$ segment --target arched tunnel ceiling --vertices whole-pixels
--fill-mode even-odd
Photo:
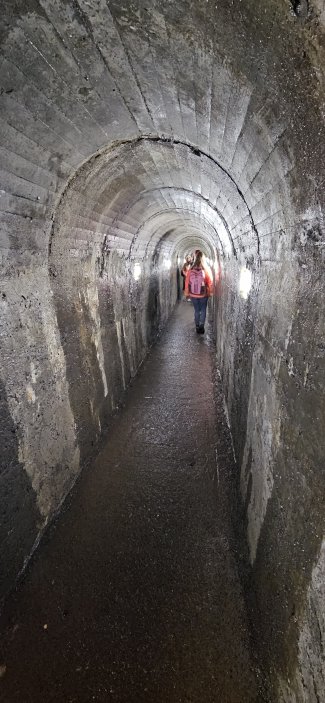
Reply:
[[[72,239],[79,242],[79,232],[84,229],[93,229],[98,242],[104,238],[104,250],[116,249],[129,257],[146,255],[155,249],[160,237],[168,231],[173,232],[187,222],[206,235],[222,255],[236,253],[238,248],[248,256],[259,254],[259,238],[253,216],[253,210],[258,211],[264,198],[264,192],[251,209],[244,195],[229,173],[214,160],[190,145],[146,137],[104,151],[91,158],[74,177],[64,193],[61,203],[65,214],[57,218],[57,233],[52,237],[51,252],[57,243],[63,256]],[[163,244],[173,244],[173,237],[168,237]],[[266,195],[270,199],[270,193],[268,189]]]
[[[231,241],[231,250],[251,260],[257,254],[266,260],[283,230],[289,236],[311,193],[316,201],[320,197],[317,185],[322,152],[321,103],[322,77],[317,66],[321,58],[312,45],[312,36],[323,36],[316,6],[310,24],[297,19],[290,2],[279,0],[264,5],[254,0],[237,5],[227,2],[196,4],[190,2],[121,4],[117,1],[89,0],[68,1],[30,0],[5,7],[2,19],[4,34],[1,63],[1,111],[4,189],[1,205],[12,218],[28,217],[28,199],[36,203],[41,221],[44,215],[54,244],[53,216],[62,226],[60,249],[65,236],[79,241],[81,230],[93,231],[93,241],[109,246],[109,241],[127,256],[135,236],[134,249],[148,249],[147,234],[153,243],[168,230],[159,224],[154,235],[149,220],[164,210],[178,211],[180,221],[192,211],[191,219],[194,227],[216,229],[215,245],[221,250]],[[33,246],[45,253],[43,225],[35,236],[37,223],[33,217]],[[302,192],[296,186],[299,173],[309,172]],[[54,214],[68,200],[69,212]],[[26,192],[31,181],[34,192]]]

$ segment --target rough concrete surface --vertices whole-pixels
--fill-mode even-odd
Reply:
[[[223,407],[215,408],[213,345],[195,333],[192,306],[181,302],[161,340],[155,347],[132,386],[125,405],[115,419],[107,440],[93,467],[85,473],[73,492],[72,500],[39,549],[22,583],[9,601],[5,613],[6,634],[2,637],[0,665],[6,666],[6,673],[0,680],[0,695],[3,703],[49,701],[113,701],[129,703],[136,701],[245,703],[263,700],[258,692],[259,670],[251,655],[247,619],[237,567],[234,534],[230,517],[234,466],[228,428],[223,426]]]
[[[113,415],[157,335],[171,313],[177,297],[177,267],[187,252],[202,246],[214,267],[217,280],[214,313],[217,359],[238,467],[238,487],[241,491],[250,576],[246,594],[265,671],[270,674],[273,700],[297,703],[324,699],[324,597],[317,574],[322,574],[324,526],[324,348],[324,143],[325,56],[324,3],[319,0],[222,0],[194,1],[131,0],[2,0],[0,16],[0,67],[1,439],[3,447],[0,483],[1,547],[0,598],[5,598],[83,469],[92,461],[112,424]]]

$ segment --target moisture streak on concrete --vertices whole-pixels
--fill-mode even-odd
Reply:
[[[28,569],[23,582],[8,602],[2,622],[6,632],[1,638],[1,665],[6,666],[6,673],[0,680],[0,695],[2,703],[14,703],[115,701],[121,703],[251,703],[260,700],[250,649],[246,616],[236,562],[233,533],[230,525],[232,472],[231,449],[225,438],[222,424],[216,426],[215,390],[212,345],[194,333],[191,306],[181,302],[160,342],[155,346],[130,391],[125,406],[115,418],[105,446],[93,466],[83,473],[63,513],[47,535]]]

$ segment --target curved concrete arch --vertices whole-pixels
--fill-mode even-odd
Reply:
[[[178,222],[182,222],[182,218],[173,217],[172,224],[169,219],[170,214],[174,216],[174,213],[178,213],[182,214],[186,212],[189,223],[193,217],[193,223],[197,219],[192,211],[184,208],[179,208],[175,207],[167,210],[162,210],[155,213],[139,227],[134,236],[133,245],[134,246],[137,237],[143,229],[148,235],[145,251],[145,255],[146,257],[154,234],[150,234],[151,225],[157,220],[162,220],[161,228],[168,228],[171,224],[173,225]],[[205,229],[205,224],[208,224],[209,227],[213,232],[216,239],[220,244],[223,252],[223,246],[217,231],[215,227],[207,220],[205,221],[202,217],[202,230]],[[132,250],[130,246],[130,252],[127,258],[131,258],[132,254]],[[133,256],[137,256],[135,252]],[[199,232],[199,227],[197,227],[197,228]],[[157,227],[155,231],[157,231]]]
[[[170,248],[170,252],[166,251],[166,254],[169,258],[176,254],[179,240],[183,239],[187,232],[192,232],[191,239],[192,239],[194,248],[199,248],[199,242],[204,242],[206,247],[208,247],[211,259],[215,257],[215,252],[218,251],[220,256],[222,256],[222,245],[220,250],[216,244],[215,238],[217,237],[217,233],[213,229],[213,227],[209,227],[207,231],[203,227],[191,225],[190,220],[188,225],[181,225],[175,220],[175,226],[169,237],[170,241],[166,243]],[[164,230],[166,228],[160,227],[152,234],[152,243],[155,243],[155,249],[158,243],[159,245],[159,238]]]
[[[195,248],[199,248],[196,245],[199,241],[204,242],[210,253],[211,258],[214,258],[216,249],[222,257],[222,243],[220,247],[221,251],[216,244],[217,233],[212,226],[205,228],[193,225],[191,219],[189,219],[189,224],[184,223],[180,224],[177,219],[171,221],[168,228],[170,233],[169,238],[171,242],[165,240],[167,247],[171,246],[168,254],[171,258],[175,254],[179,245],[183,240],[187,232],[192,232],[191,239]],[[151,237],[151,244],[155,250],[160,238],[164,235],[160,234],[165,230],[165,225],[162,225],[154,231]]]
[[[148,189],[143,191],[133,200],[127,203],[123,211],[117,213],[112,223],[112,229],[121,218],[121,217],[129,213],[137,205],[140,200],[150,199],[154,199],[154,195],[157,189]],[[224,225],[229,237],[232,243],[232,238],[228,228],[227,223],[210,201],[199,193],[193,193],[193,191],[187,191],[184,189],[178,188],[174,188],[170,186],[164,186],[159,188],[159,194],[163,191],[170,191],[174,194],[177,193],[188,193],[192,200],[196,198],[200,198],[214,210],[220,218]],[[129,257],[131,256],[133,247],[139,230],[139,227],[135,234],[130,246]],[[108,247],[108,235],[104,238],[103,250]],[[232,244],[234,254],[235,250],[233,243]]]
[[[183,0],[176,3],[81,0],[21,0],[3,5],[0,21],[1,62],[0,89],[1,346],[5,461],[0,486],[0,512],[6,517],[0,543],[6,566],[0,592],[7,593],[86,461],[91,457],[126,388],[172,310],[176,300],[176,269],[153,265],[151,254],[159,247],[173,257],[197,237],[214,245],[221,219],[233,243],[232,251],[220,256],[220,284],[214,308],[217,356],[238,468],[238,484],[244,507],[252,591],[258,604],[257,630],[266,668],[273,673],[272,701],[283,703],[322,699],[325,691],[320,641],[325,648],[321,578],[324,568],[323,536],[325,532],[323,504],[324,410],[324,158],[325,131],[324,112],[324,18],[320,0],[296,3],[285,0],[195,3]],[[134,249],[141,272],[128,257]],[[189,220],[185,208],[194,210]]]
[[[191,253],[197,248],[202,249],[205,254],[213,261],[216,255],[216,251],[206,240],[200,233],[193,232],[193,234],[180,234],[179,237],[175,243],[174,248],[172,253],[180,257],[181,261],[185,256],[186,254]]]
[[[190,191],[185,191],[185,189],[175,189],[168,186],[158,190],[163,190],[172,191],[172,193],[186,193],[191,196],[191,201],[193,205],[196,198],[202,199],[204,203],[206,203],[211,210],[215,212],[220,219],[225,228],[229,238],[234,253],[235,255],[235,250],[229,229],[226,222],[215,207],[206,199],[199,193],[194,193]],[[137,230],[131,243],[130,248],[129,256],[131,256],[133,247],[135,246],[136,240],[139,235],[140,231],[146,227],[145,221]],[[176,206],[170,210],[177,210],[181,211],[181,207],[177,208]],[[170,208],[166,208],[166,212],[168,212]],[[183,211],[189,211],[185,207]],[[148,191],[150,194],[155,191]],[[161,214],[161,210],[159,214]]]
[[[110,158],[116,161],[125,157],[120,155],[121,150],[130,147],[134,150],[137,145],[142,143],[151,142],[171,148],[179,146],[183,147],[187,149],[198,158],[204,157],[208,160],[230,181],[239,197],[242,201],[246,210],[251,229],[255,234],[257,238],[257,257],[259,253],[259,246],[258,235],[249,209],[239,188],[234,181],[234,180],[220,164],[213,158],[199,150],[193,145],[178,141],[176,142],[170,139],[146,135],[126,142],[121,143],[116,146],[112,145],[109,148],[91,156],[88,162],[83,163],[81,169],[82,174],[88,166],[90,169],[89,174],[91,179],[91,167],[95,162],[96,168],[94,177],[98,179],[98,168],[99,160],[103,160],[109,169]],[[159,192],[180,193],[188,194],[189,198],[201,198],[217,215],[221,220],[227,232],[232,244],[233,250],[235,250],[231,233],[226,217],[220,211],[214,203],[201,193],[196,193],[188,188],[176,186],[162,185],[161,187],[142,190],[137,194],[125,205],[121,212],[117,211],[114,216],[111,223],[111,228],[114,229],[116,223],[131,212],[138,203],[146,198],[146,194]],[[74,188],[79,176],[79,171],[77,171],[62,193],[60,200],[62,203],[67,196],[70,188]],[[50,240],[50,254],[52,249],[56,215],[52,214],[53,220],[52,232]],[[104,248],[108,247],[109,235],[105,236]],[[90,186],[90,181],[87,175],[86,180],[88,189]],[[128,201],[127,194],[124,194],[123,202]],[[60,208],[60,203],[57,207],[57,212]],[[129,249],[132,249],[133,244],[132,242]],[[213,173],[214,177],[217,178],[217,174]]]

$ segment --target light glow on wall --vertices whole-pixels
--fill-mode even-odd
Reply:
[[[134,266],[133,273],[133,277],[135,281],[138,281],[140,279],[141,275],[141,264],[139,263],[135,263]]]
[[[252,283],[252,274],[250,270],[245,267],[242,267],[240,272],[239,283],[239,293],[242,298],[246,300],[247,299],[251,289]]]

